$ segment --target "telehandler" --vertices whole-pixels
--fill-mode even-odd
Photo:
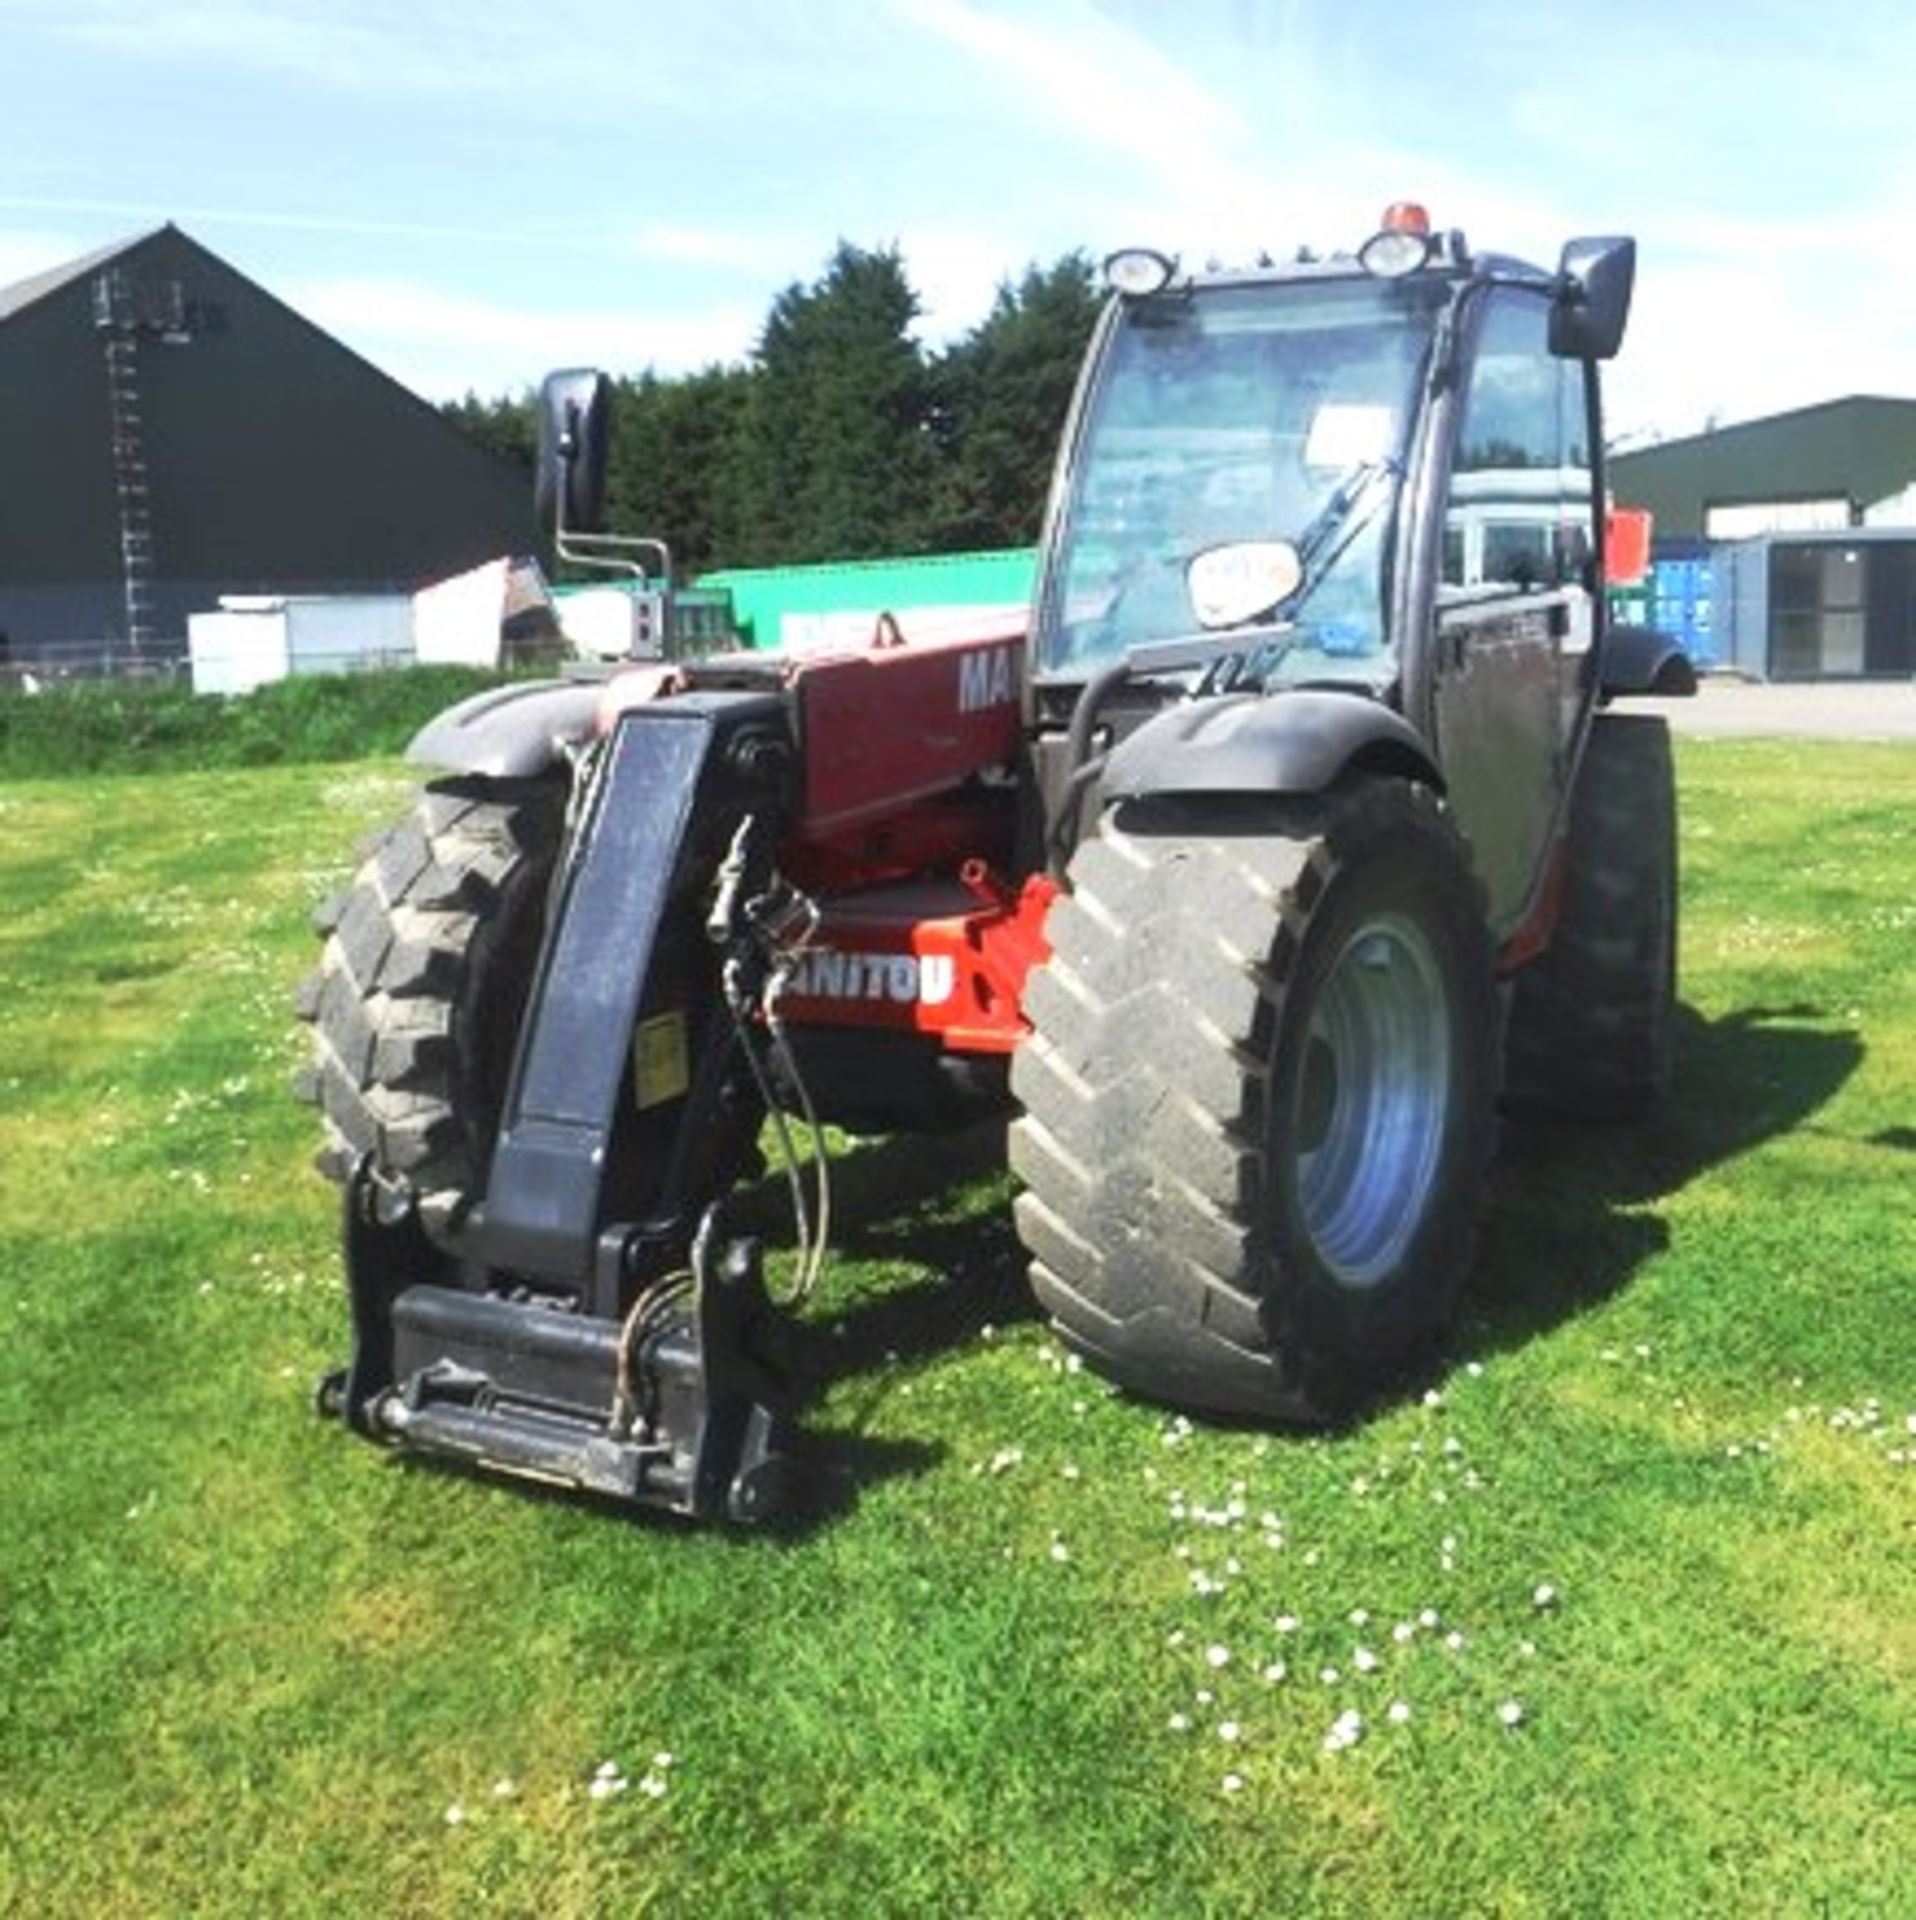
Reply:
[[[1060,448],[1029,619],[919,637],[888,617],[865,647],[717,655],[483,693],[429,723],[410,750],[427,774],[416,803],[324,916],[324,956],[301,1001],[316,1043],[304,1088],[324,1114],[322,1165],[343,1187],[352,1351],[321,1403],[369,1439],[702,1517],[750,1522],[778,1504],[791,1408],[758,1242],[734,1227],[736,1190],[764,1171],[763,1140],[790,1160],[802,1288],[825,1254],[827,1189],[793,1151],[793,1130],[925,1131],[1008,1113],[1016,1223],[1037,1298],[1065,1340],[1125,1389],[1179,1407],[1285,1422],[1338,1418],[1396,1378],[1443,1329],[1466,1271],[1500,1104],[1599,1116],[1635,1113],[1667,1087],[1676,958],[1675,801],[1666,726],[1611,703],[1695,686],[1673,642],[1606,620],[1600,368],[1620,347],[1635,273],[1630,239],[1573,240],[1553,272],[1480,252],[1402,204],[1355,254],[1195,274],[1148,250],[1118,253]],[[609,388],[598,374],[558,373],[541,393],[540,505],[563,544],[599,552]]]

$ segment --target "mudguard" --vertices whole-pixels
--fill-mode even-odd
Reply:
[[[1601,652],[1599,693],[1605,698],[1633,695],[1686,696],[1697,693],[1697,679],[1693,663],[1672,634],[1635,625],[1612,624],[1607,631]]]
[[[1302,690],[1275,695],[1229,694],[1202,698],[1168,708],[1138,728],[1111,751],[1099,788],[1106,801],[1181,793],[1310,793],[1324,791],[1349,767],[1415,779],[1442,792],[1444,780],[1424,740],[1400,714],[1365,695],[1326,690]]]
[[[473,695],[435,716],[413,738],[405,755],[410,762],[441,772],[511,779],[536,776],[560,761],[561,747],[587,738],[605,688],[602,681],[541,681],[511,684]]]

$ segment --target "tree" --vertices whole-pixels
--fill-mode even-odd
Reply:
[[[924,550],[936,456],[930,436],[931,386],[924,358],[909,330],[920,309],[895,247],[870,253],[841,240],[822,278],[808,288],[793,284],[777,297],[760,338],[742,443],[739,497],[747,521],[740,531],[740,560],[749,564],[867,557]]]
[[[972,332],[931,363],[911,330],[921,310],[896,247],[867,251],[841,239],[816,282],[791,285],[773,301],[750,364],[667,377],[652,370],[616,381],[608,479],[608,525],[615,531],[665,540],[678,580],[718,566],[769,565],[1028,544],[1037,537],[1056,443],[1099,302],[1090,265],[1080,251],[1000,285],[991,312]],[[531,467],[536,437],[534,396],[484,401],[471,394],[441,410],[456,426]]]
[[[1037,539],[1058,441],[1083,355],[1101,304],[1091,265],[1083,252],[1073,251],[1046,268],[1030,265],[1017,285],[1001,283],[988,317],[940,359],[934,371],[941,470],[932,531],[937,546],[948,549],[1020,546]]]
[[[535,399],[528,389],[516,396],[483,401],[470,389],[461,401],[444,403],[441,408],[442,416],[488,448],[516,461],[530,471],[536,457]]]
[[[616,384],[608,489],[608,524],[616,530],[666,541],[678,581],[730,559],[740,544],[741,509],[736,496],[752,375],[744,368],[713,365],[691,375],[665,380],[652,371]]]

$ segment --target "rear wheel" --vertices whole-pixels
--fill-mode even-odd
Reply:
[[[299,1011],[314,1027],[314,1054],[299,1091],[321,1109],[325,1135],[317,1165],[343,1182],[366,1155],[386,1192],[416,1198],[426,1230],[441,1239],[456,1225],[483,1185],[544,925],[545,907],[561,826],[564,791],[554,780],[508,784],[444,781],[424,788],[410,817],[381,837],[345,895],[319,915],[326,941],[319,967],[301,989]]]
[[[1079,849],[1048,929],[1054,954],[1026,986],[1033,1036],[1014,1060],[1013,1165],[1026,1184],[1016,1207],[1037,1293],[1062,1330],[1125,1384],[1159,1399],[1223,1411],[1311,1418],[1333,1416],[1399,1371],[1447,1320],[1470,1256],[1498,1080],[1491,948],[1467,854],[1432,794],[1400,782],[1374,782],[1232,821],[1193,801],[1135,802],[1117,809]]]
[[[1593,723],[1572,802],[1564,909],[1547,951],[1515,977],[1506,1043],[1506,1104],[1518,1111],[1575,1119],[1623,1118],[1641,1114],[1667,1094],[1671,1082],[1677,958],[1677,803],[1668,725],[1661,717],[1604,712]]]

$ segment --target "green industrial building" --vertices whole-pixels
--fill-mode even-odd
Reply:
[[[730,592],[735,623],[745,643],[763,649],[798,647],[829,641],[859,642],[870,637],[880,614],[906,615],[950,608],[1025,608],[1032,596],[1037,560],[1035,547],[1003,550],[752,569],[719,570],[700,576],[699,586]]]
[[[1654,562],[1641,617],[1679,635],[1700,664],[1722,665],[1762,679],[1861,677],[1906,680],[1916,673],[1916,399],[1851,396],[1612,456],[1608,476],[1617,502],[1650,510],[1654,523]]]
[[[1898,524],[1916,528],[1916,399],[1852,396],[1612,455],[1609,478],[1617,501],[1651,510],[1657,542],[1669,546],[1742,538],[1767,533],[1825,531],[1845,526]]]

